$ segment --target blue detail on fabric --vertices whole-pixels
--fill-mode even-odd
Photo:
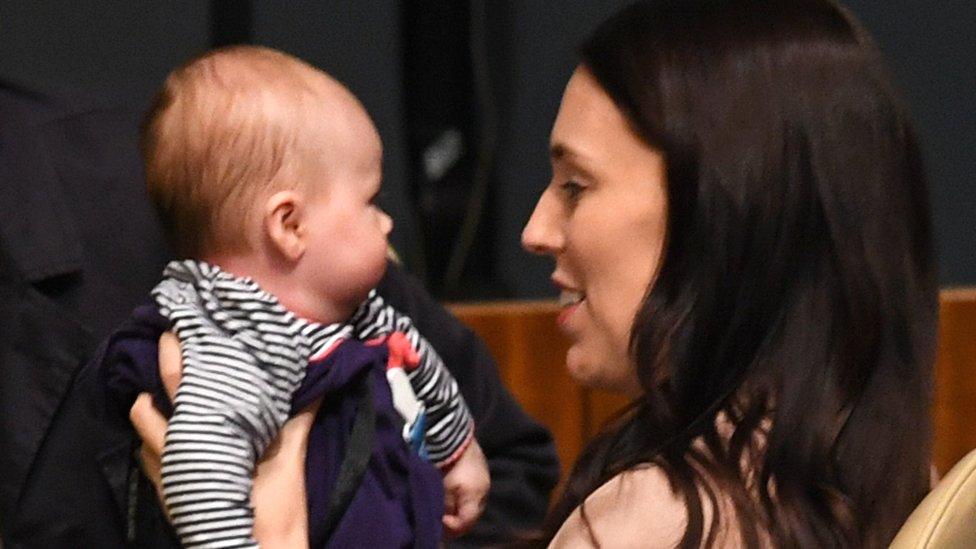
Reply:
[[[425,434],[426,415],[426,411],[421,411],[417,416],[409,435],[410,436],[409,445],[422,459],[428,459],[428,455],[424,432]]]

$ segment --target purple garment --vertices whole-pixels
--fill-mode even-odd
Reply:
[[[386,345],[368,346],[356,340],[347,340],[322,359],[309,364],[305,379],[292,398],[292,414],[321,398],[322,402],[309,435],[305,468],[310,547],[347,547],[420,548],[437,547],[440,538],[444,498],[442,480],[438,471],[408,448],[401,436],[402,421],[393,406],[392,397],[385,375],[387,354]],[[173,411],[159,377],[157,339],[168,327],[166,320],[150,305],[136,308],[131,319],[112,336],[105,356],[108,367],[105,383],[125,418],[139,392],[152,392],[157,408],[167,416]],[[326,541],[323,521],[356,413],[358,398],[350,395],[351,384],[363,373],[370,376],[376,419],[374,441],[369,463],[360,485],[330,538]]]

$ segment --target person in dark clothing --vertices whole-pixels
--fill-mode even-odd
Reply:
[[[84,367],[98,343],[146,297],[168,257],[158,225],[145,197],[136,145],[137,122],[144,105],[130,99],[59,99],[0,81],[0,283],[0,461],[0,533],[5,547],[75,547],[166,546],[171,540],[151,533],[167,531],[152,485],[141,476],[135,456],[140,442],[128,422],[108,418],[95,395],[94,370]],[[468,535],[449,544],[457,546],[481,546],[510,540],[518,531],[538,525],[559,472],[550,433],[526,416],[503,385],[484,345],[428,295],[423,287],[393,264],[380,284],[380,295],[413,319],[446,361],[471,408],[493,480],[485,515]]]

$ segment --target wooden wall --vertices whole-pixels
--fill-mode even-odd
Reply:
[[[497,360],[502,378],[528,413],[549,427],[556,441],[564,476],[587,440],[594,435],[604,421],[627,403],[621,397],[597,390],[582,388],[570,378],[563,365],[567,343],[556,327],[557,305],[549,301],[451,305],[451,310],[483,338]],[[936,395],[934,417],[936,429],[934,461],[942,474],[970,450],[976,448],[976,289],[943,290],[941,297],[939,349],[936,370]]]
[[[942,474],[976,446],[976,288],[943,290],[941,296],[938,356],[936,365],[934,418],[935,430],[934,461]]]

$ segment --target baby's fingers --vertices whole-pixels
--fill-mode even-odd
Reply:
[[[456,537],[465,533],[473,527],[484,510],[485,498],[483,494],[469,494],[459,493],[447,495],[445,506],[445,514],[443,518],[443,524],[447,537]]]

